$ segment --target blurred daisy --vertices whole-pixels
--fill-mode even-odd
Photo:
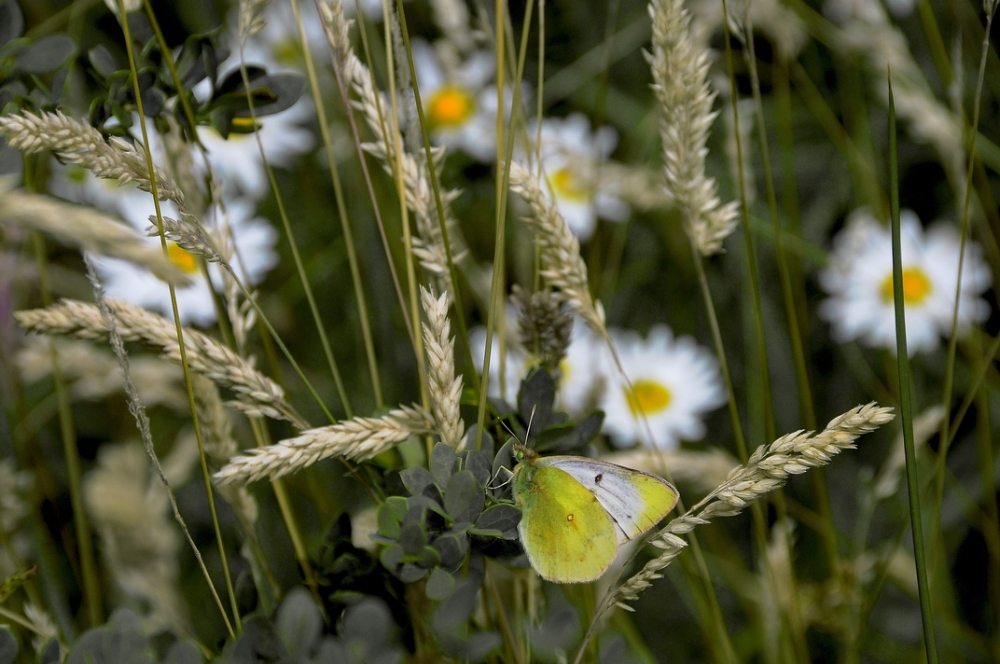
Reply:
[[[832,336],[838,343],[857,339],[867,346],[896,349],[890,230],[877,222],[867,210],[859,210],[852,214],[845,229],[835,238],[829,266],[819,274],[820,284],[830,297],[821,304],[819,314],[832,325]],[[908,349],[910,355],[922,350],[931,351],[937,347],[941,337],[950,335],[957,281],[960,241],[959,234],[953,227],[940,225],[925,232],[913,211],[905,210],[901,212],[901,244],[903,292]],[[967,241],[958,314],[959,332],[971,324],[983,322],[989,314],[988,304],[981,296],[991,285],[991,274],[978,244]]]
[[[445,63],[432,46],[423,41],[413,40],[412,45],[413,61],[426,119],[434,142],[455,149],[459,149],[484,163],[495,160],[497,105],[496,92],[491,83],[495,77],[494,56],[487,52],[474,52],[461,63]]]
[[[278,235],[268,221],[255,216],[251,204],[243,201],[228,204],[228,221],[233,241],[232,267],[244,283],[257,284],[278,261],[274,248]],[[98,256],[94,261],[108,297],[126,300],[141,307],[156,311],[173,318],[171,302],[168,286],[143,267],[130,262]],[[172,261],[193,277],[193,283],[189,287],[175,289],[181,322],[204,326],[211,325],[217,318],[212,292],[208,282],[202,275],[198,258],[175,244],[168,242],[168,253]],[[136,204],[128,215],[128,221],[144,231],[150,224],[148,218],[153,208],[151,196],[146,195],[148,202],[145,218],[141,218],[144,211]],[[211,263],[208,271],[217,290],[222,288],[222,280],[219,267]],[[150,237],[150,243],[159,247],[159,239]]]
[[[597,178],[597,169],[613,152],[618,139],[614,129],[606,126],[592,133],[588,119],[580,114],[573,114],[564,119],[544,119],[541,128],[541,160],[549,191],[562,215],[573,232],[583,241],[588,240],[595,230],[598,216],[613,221],[623,221],[630,215],[630,208],[610,191],[600,188]],[[530,137],[536,136],[536,129],[531,129]]]
[[[500,366],[501,347],[496,333],[494,333],[491,347],[490,372],[487,392],[490,397],[501,398],[510,404],[516,406],[521,381],[534,364],[531,356],[519,345],[508,343],[504,356],[503,373]],[[486,345],[486,327],[479,326],[470,330],[470,346],[477,373],[481,376]],[[509,328],[505,331],[508,339],[516,339],[516,329]],[[501,373],[503,374],[503,382],[501,386]]]
[[[574,321],[570,345],[567,349],[566,356],[559,365],[561,375],[558,388],[558,407],[574,417],[586,416],[596,408],[596,404],[605,383],[605,372],[607,348],[605,342],[592,332],[587,324],[577,317]]]
[[[607,370],[607,386],[600,404],[606,415],[604,428],[617,446],[629,446],[638,442],[650,445],[649,432],[657,448],[676,449],[681,440],[700,440],[705,434],[704,414],[724,403],[726,399],[717,361],[712,354],[689,337],[675,338],[669,328],[661,325],[653,328],[645,340],[633,332],[617,333],[614,339],[624,372],[631,381],[632,390],[614,365],[609,362]]]
[[[228,193],[248,197],[252,200],[258,200],[271,190],[258,145],[253,133],[230,133],[226,140],[211,127],[198,126],[198,136],[208,152],[208,159],[216,179]],[[312,106],[308,100],[302,99],[288,109],[276,114],[259,117],[257,130],[264,152],[272,166],[291,167],[296,157],[312,149],[315,140],[312,132],[299,124],[312,115]],[[246,127],[250,126],[251,118],[237,118],[234,122]]]

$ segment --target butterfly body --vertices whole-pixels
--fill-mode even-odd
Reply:
[[[577,456],[556,456],[541,458],[526,449],[513,475],[513,494],[515,502],[522,510],[522,519],[518,527],[520,539],[532,567],[546,580],[562,583],[580,583],[596,580],[610,567],[621,543],[633,539],[656,525],[676,504],[678,495],[673,486],[659,477],[606,462]]]

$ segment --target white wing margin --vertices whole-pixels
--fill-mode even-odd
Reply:
[[[603,461],[577,456],[553,456],[540,459],[536,465],[549,465],[565,471],[595,495],[601,505],[609,514],[614,522],[619,543],[633,539],[655,526],[675,504],[677,492],[671,484],[654,475]],[[672,496],[669,505],[661,506],[652,504],[648,488],[656,487],[658,496]]]

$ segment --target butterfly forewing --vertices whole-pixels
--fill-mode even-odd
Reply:
[[[631,540],[652,528],[676,505],[678,498],[677,490],[668,482],[654,475],[606,462],[577,456],[554,456],[540,459],[535,466],[563,470],[574,478],[587,490],[592,492],[614,522],[619,541]]]
[[[518,527],[520,539],[532,566],[541,577],[550,581],[564,583],[580,583],[592,581],[600,577],[613,562],[619,545],[613,520],[594,493],[580,483],[570,474],[556,467],[523,463],[518,469],[513,481],[513,493],[515,501],[522,509],[522,518]]]

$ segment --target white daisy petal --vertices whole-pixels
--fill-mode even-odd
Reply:
[[[625,374],[631,382],[632,389],[616,367],[608,366],[606,375],[607,384],[601,403],[606,415],[604,429],[616,445],[627,446],[640,442],[668,449],[676,448],[682,440],[698,440],[706,434],[702,415],[726,402],[717,360],[690,337],[676,339],[667,326],[656,326],[645,340],[633,332],[614,334],[614,341]]]
[[[838,342],[857,340],[868,346],[895,349],[896,342],[893,294],[891,236],[888,227],[878,223],[866,209],[853,212],[845,229],[835,238],[829,266],[819,274],[819,283],[830,297],[819,307],[820,316],[832,324],[831,336]],[[956,291],[960,245],[959,233],[951,226],[940,225],[925,233],[916,214],[905,209],[901,214],[901,250],[908,354],[934,350],[939,346],[940,338],[950,334]],[[968,240],[963,270],[958,317],[960,331],[985,320],[990,308],[980,295],[990,287],[992,277],[979,246]]]

